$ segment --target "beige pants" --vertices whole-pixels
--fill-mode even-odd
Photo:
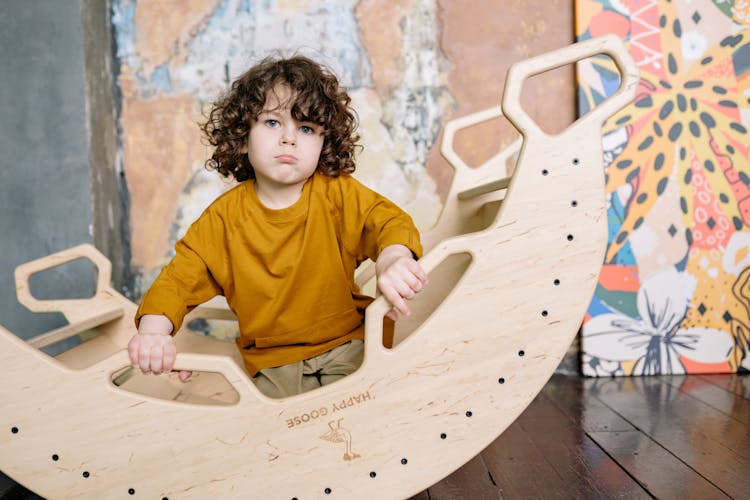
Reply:
[[[264,394],[273,398],[280,398],[302,393],[336,381],[352,373],[360,366],[363,359],[364,351],[363,341],[355,339],[318,356],[291,364],[261,370],[253,379],[259,390]]]

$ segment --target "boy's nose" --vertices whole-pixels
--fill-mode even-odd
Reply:
[[[288,144],[292,145],[296,144],[296,137],[294,129],[285,128],[282,133],[281,138],[281,144]]]

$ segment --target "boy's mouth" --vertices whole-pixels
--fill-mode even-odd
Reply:
[[[279,161],[283,163],[292,163],[297,161],[296,157],[292,155],[283,154],[281,155],[277,155],[275,158]]]

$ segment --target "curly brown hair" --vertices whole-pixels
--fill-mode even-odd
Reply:
[[[211,145],[215,147],[212,157],[205,162],[207,168],[216,170],[225,177],[232,176],[238,181],[256,178],[254,171],[244,150],[252,121],[256,120],[265,105],[267,95],[279,84],[287,85],[291,91],[289,106],[292,117],[299,122],[311,122],[322,126],[324,130],[324,141],[317,169],[329,176],[336,177],[341,173],[351,173],[355,170],[354,152],[360,137],[356,132],[358,121],[356,113],[351,107],[351,98],[332,73],[316,62],[304,56],[296,55],[288,58],[278,57],[268,57],[252,67],[233,82],[227,92],[214,102],[206,122],[200,126]]]

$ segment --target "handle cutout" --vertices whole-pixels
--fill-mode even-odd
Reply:
[[[412,312],[410,317],[402,316],[395,322],[395,327],[391,333],[388,324],[390,320],[384,317],[383,336],[383,347],[388,348],[395,348],[413,334],[441,305],[467,271],[473,260],[472,255],[466,251],[447,256],[435,269],[429,272],[429,282],[426,287],[406,303]]]
[[[99,270],[92,261],[84,256],[66,262],[34,272],[28,276],[29,291],[34,299],[47,301],[60,300],[92,299],[96,294]]]
[[[607,54],[598,54],[575,62],[552,68],[529,77],[522,84],[520,104],[525,113],[531,118],[544,133],[554,136],[559,135],[579,119],[583,118],[608,96],[612,94],[620,87],[622,79],[614,60]],[[606,68],[606,74],[610,79],[601,90],[602,95],[581,95],[582,89],[577,83],[577,75],[585,75],[596,68]],[[593,102],[593,106],[583,107],[584,111],[579,114],[579,102]]]
[[[615,35],[610,34],[590,39],[531,58],[515,64],[509,69],[505,84],[502,107],[505,115],[525,137],[534,136],[550,136],[543,132],[538,123],[525,110],[521,104],[521,91],[527,80],[536,75],[589,58],[604,56],[611,57],[621,80],[616,91],[587,113],[574,121],[570,128],[583,121],[601,124],[613,114],[623,108],[633,99],[639,79],[639,72],[623,41]],[[555,96],[548,94],[545,104],[555,105]]]
[[[111,376],[111,382],[118,390],[162,400],[196,405],[211,406],[234,406],[240,401],[239,393],[223,374],[215,372],[201,371],[194,371],[189,379],[183,383],[179,378],[177,372],[157,376],[143,374],[139,369],[129,366],[117,371]]]

